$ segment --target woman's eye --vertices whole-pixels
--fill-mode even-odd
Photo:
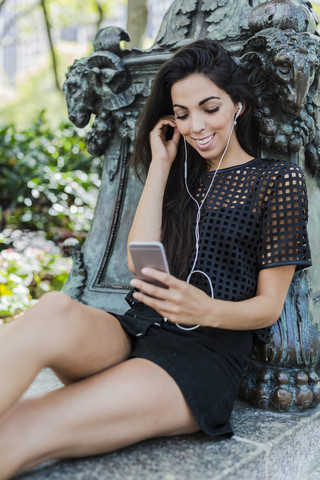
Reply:
[[[220,107],[216,107],[212,109],[206,109],[205,111],[210,114],[214,113],[218,111],[219,111]]]
[[[185,115],[176,115],[176,119],[179,120],[183,120],[187,118],[188,114],[183,114]]]

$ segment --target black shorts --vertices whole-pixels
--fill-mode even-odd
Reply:
[[[130,358],[138,357],[148,359],[165,369],[178,385],[182,392],[201,429],[210,436],[232,436],[233,432],[230,422],[230,418],[234,403],[238,394],[242,377],[252,346],[253,331],[236,331],[205,327],[201,327],[192,331],[185,331],[180,329],[173,323],[166,321],[154,310],[140,303],[135,303],[132,308],[122,315],[111,312],[119,321],[126,332],[132,339],[132,350]]]

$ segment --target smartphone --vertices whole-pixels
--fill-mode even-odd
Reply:
[[[168,288],[166,285],[142,274],[141,270],[145,267],[151,267],[161,271],[169,273],[169,269],[167,260],[163,244],[160,242],[130,242],[129,247],[137,278],[164,288]]]

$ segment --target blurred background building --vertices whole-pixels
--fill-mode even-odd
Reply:
[[[110,25],[116,25],[127,30],[127,19],[131,19],[129,30],[134,43],[134,27],[138,25],[140,17],[139,7],[147,5],[148,12],[147,21],[141,24],[146,25],[143,41],[143,48],[149,49],[157,35],[163,16],[174,0],[0,0],[0,125],[12,123],[23,125],[39,111],[45,110],[51,123],[56,123],[67,117],[64,97],[61,91],[67,69],[75,59],[87,56],[91,52],[93,39],[98,29]],[[320,12],[320,0],[315,0],[311,2],[319,15]],[[45,21],[44,6],[47,10],[49,18]],[[49,40],[48,29],[51,34],[51,46]],[[132,10],[136,14],[133,22]],[[130,42],[125,48],[131,48]]]
[[[48,39],[42,13],[39,8],[35,9],[36,4],[35,0],[6,0],[0,11],[0,87],[9,95],[12,88],[16,86],[18,79],[30,72],[40,68],[43,63],[47,61],[48,53]],[[59,26],[59,22],[54,22],[52,32],[55,45],[70,43],[76,43],[81,52],[81,46],[85,49],[92,40],[96,32],[94,24],[78,24],[67,26]],[[145,35],[149,42],[156,37],[163,15],[173,0],[148,0],[148,22]],[[101,26],[116,25],[126,28],[127,12],[126,3],[113,2],[107,17],[103,19]]]

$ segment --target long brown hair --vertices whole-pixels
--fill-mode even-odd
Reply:
[[[154,80],[150,94],[138,119],[135,147],[132,163],[140,179],[147,174],[151,160],[151,150],[148,136],[162,115],[173,115],[173,110],[171,96],[171,88],[174,83],[192,74],[200,73],[206,76],[229,95],[235,104],[240,101],[245,105],[245,110],[239,118],[235,131],[241,147],[249,154],[255,156],[256,150],[252,125],[255,106],[255,99],[247,81],[247,77],[228,52],[218,42],[204,39],[194,42],[179,49],[172,58],[162,65]],[[179,278],[185,279],[188,273],[189,261],[194,243],[194,225],[196,210],[196,206],[187,194],[184,181],[184,162],[185,156],[183,139],[181,137],[176,158],[172,164],[164,195],[162,225],[162,239],[167,255],[171,273]],[[208,169],[206,161],[187,143],[188,161],[188,185],[191,192],[195,192],[202,177]]]

